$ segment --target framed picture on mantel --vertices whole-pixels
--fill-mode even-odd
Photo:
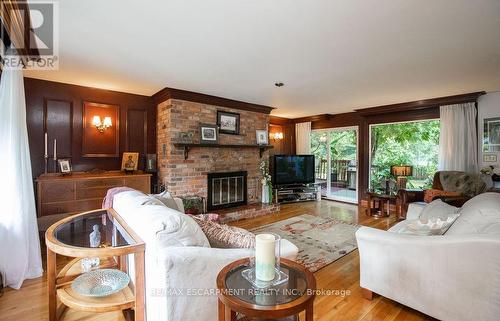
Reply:
[[[205,144],[217,144],[218,142],[218,130],[217,125],[207,124],[202,124],[204,123],[200,124],[200,143]]]
[[[221,133],[238,135],[240,131],[240,115],[236,113],[227,112],[221,111],[217,111],[217,124],[219,127],[219,132]]]

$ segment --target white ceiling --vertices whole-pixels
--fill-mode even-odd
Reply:
[[[295,117],[326,113],[340,113],[359,108],[483,90],[500,90],[500,0],[315,0],[157,0],[153,1],[109,0],[60,0],[60,71],[27,71],[26,76],[31,77],[140,94],[151,95],[166,86],[278,107],[272,114],[287,117]],[[276,81],[283,81],[286,86],[279,88],[273,86]]]

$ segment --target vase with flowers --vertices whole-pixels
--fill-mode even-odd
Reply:
[[[495,184],[494,181],[498,181],[500,177],[500,167],[491,166],[491,165],[489,166],[483,167],[480,171],[482,175],[483,179],[483,180],[486,184],[488,188],[492,188]]]
[[[262,203],[267,204],[271,203],[272,197],[272,189],[271,176],[269,172],[269,164],[268,160],[262,160],[259,167],[262,178],[261,180],[262,186]]]

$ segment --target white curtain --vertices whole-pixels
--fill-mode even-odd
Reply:
[[[476,125],[476,119],[477,111],[474,103],[459,104],[443,106],[440,107],[440,116],[441,128],[439,146],[439,170],[451,170],[469,172],[478,172],[477,134]]]
[[[22,70],[4,69],[1,75],[0,82],[0,195],[0,271],[4,278],[4,285],[19,289],[25,279],[40,277],[43,273],[37,223],[27,130],[25,97]]]
[[[306,122],[302,123],[297,123],[296,126],[296,154],[301,155],[305,155],[310,154],[310,146],[311,126],[311,122]]]

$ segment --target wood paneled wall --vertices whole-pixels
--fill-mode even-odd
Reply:
[[[269,129],[269,133],[272,134],[278,132],[283,133],[283,140],[276,140],[270,139],[270,144],[272,144],[274,148],[270,150],[271,155],[291,155],[295,154],[295,122],[289,119],[273,116],[271,116],[270,119]]]
[[[24,78],[25,86],[28,130],[33,176],[38,177],[44,170],[44,133],[47,129],[49,141],[48,155],[53,156],[53,139],[57,139],[58,158],[71,158],[74,171],[88,171],[96,168],[106,170],[119,170],[121,162],[121,153],[125,151],[132,151],[139,152],[141,156],[139,168],[144,169],[146,153],[156,153],[156,107],[151,97],[106,90],[28,78]],[[82,149],[83,133],[83,102],[89,102],[113,105],[119,106],[119,131],[119,157],[84,157]],[[49,158],[49,171],[54,172],[53,161]],[[95,145],[100,143],[96,140]]]

